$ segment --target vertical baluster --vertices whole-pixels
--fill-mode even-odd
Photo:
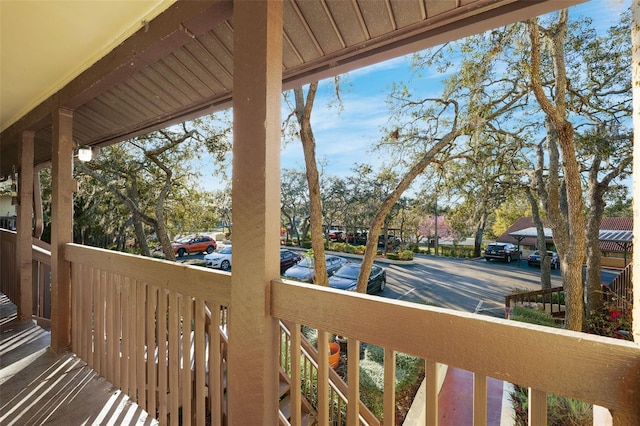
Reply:
[[[119,275],[114,275],[112,279],[114,283],[114,290],[115,294],[113,306],[112,328],[114,333],[112,337],[113,342],[114,369],[114,380],[113,384],[118,388],[122,388],[122,361],[123,353],[122,340],[123,336],[122,317],[122,296],[123,288],[122,277]]]
[[[204,426],[205,422],[205,399],[206,391],[205,372],[206,356],[205,333],[204,325],[205,319],[204,300],[197,298],[195,302],[194,322],[195,322],[194,340],[195,352],[195,390],[194,394],[196,399],[195,402],[195,417],[198,425]]]
[[[137,329],[138,329],[136,321],[137,317],[137,291],[138,283],[136,279],[130,279],[129,285],[128,316],[127,328],[129,329],[129,333],[127,341],[127,345],[129,349],[129,356],[127,361],[128,365],[128,396],[134,401],[138,402],[137,393],[137,379],[136,370],[137,348]]]
[[[185,426],[190,426],[192,418],[191,396],[192,390],[192,371],[191,367],[192,353],[192,333],[191,329],[192,323],[192,309],[193,305],[191,297],[184,295],[181,298],[182,303],[181,305],[183,314],[182,321],[182,370],[182,423]]]
[[[146,323],[146,391],[147,411],[154,417],[156,417],[157,403],[156,404],[157,384],[157,370],[156,355],[157,339],[156,334],[157,322],[159,319],[157,307],[158,297],[158,289],[153,286],[147,286]]]
[[[168,339],[167,329],[168,323],[168,306],[167,301],[168,295],[166,290],[162,289],[159,291],[158,314],[157,324],[158,346],[158,402],[159,418],[161,423],[167,423],[168,411],[169,408],[167,399],[168,389],[168,347],[167,349]]]
[[[425,360],[426,400],[426,425],[431,426],[437,426],[438,422],[438,382],[437,363],[430,360]]]
[[[395,387],[396,365],[396,353],[392,349],[384,348],[384,387],[383,396],[384,400],[383,404],[384,422],[386,424],[394,424],[395,420]]]
[[[102,303],[100,291],[100,270],[97,268],[92,268],[91,281],[91,297],[89,301],[91,322],[92,326],[90,329],[90,342],[92,361],[93,359],[92,366],[95,371],[101,372],[100,362],[101,358],[100,350],[102,345],[99,340],[103,338],[103,330],[101,327],[101,315],[103,315],[102,308]]]
[[[348,338],[347,343],[347,352],[349,355],[347,359],[348,381],[349,386],[348,390],[347,423],[349,425],[359,425],[360,386],[359,363],[360,345],[360,341],[354,338]]]
[[[474,426],[486,426],[487,422],[487,376],[475,373],[473,374],[473,404]]]
[[[300,426],[302,417],[301,410],[301,368],[300,364],[301,354],[301,327],[299,323],[291,324],[290,353],[291,360],[290,369],[290,384],[291,420],[291,425],[296,426]]]
[[[146,320],[147,298],[147,284],[138,280],[136,288],[136,336],[135,340],[136,354],[134,361],[136,378],[136,391],[138,403],[142,409],[149,411],[146,399],[146,392],[148,388],[146,377],[145,351],[146,341]]]
[[[179,342],[180,329],[179,318],[178,295],[172,290],[169,295],[169,332],[168,334],[169,340],[168,344],[169,348],[168,368],[169,372],[169,394],[170,396],[169,405],[170,425],[178,426],[179,394],[179,369],[180,365]]]
[[[529,424],[539,426],[547,426],[547,397],[546,392],[530,388],[529,389],[529,410],[528,414],[529,418]]]
[[[221,331],[220,327],[222,319],[221,313],[226,314],[222,307],[218,304],[213,304],[211,314],[211,319],[209,341],[209,387],[210,407],[212,422],[212,426],[218,426],[222,425],[223,411],[222,405],[224,392],[224,381],[225,381],[221,351]]]
[[[106,275],[105,292],[106,290],[106,327],[105,331],[106,335],[106,354],[107,358],[106,363],[106,378],[115,385],[115,362],[119,349],[117,353],[116,351],[117,344],[115,339],[116,335],[115,325],[116,319],[114,306],[116,298],[116,290],[113,284],[113,273],[109,272]]]
[[[317,374],[318,416],[319,426],[325,426],[329,424],[328,412],[329,408],[328,393],[329,393],[328,378],[328,370],[329,366],[328,361],[329,350],[328,339],[328,333],[325,331],[318,330],[318,374]]]
[[[98,337],[98,350],[100,354],[99,360],[100,366],[99,372],[103,376],[107,376],[107,364],[106,341],[106,325],[108,317],[106,316],[107,282],[107,273],[104,271],[100,271],[99,278],[99,308],[98,310],[99,314],[98,318],[99,320],[98,329],[99,333],[96,333]]]
[[[130,348],[129,344],[130,334],[130,309],[129,304],[131,303],[130,292],[130,281],[129,277],[123,277],[124,282],[123,285],[121,297],[121,320],[122,336],[120,345],[122,353],[120,375],[121,373],[121,389],[125,394],[129,394],[129,368]]]

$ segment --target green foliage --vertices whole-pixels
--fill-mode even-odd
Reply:
[[[524,197],[513,196],[503,203],[495,210],[495,214],[493,224],[491,228],[491,232],[493,236],[498,237],[502,234],[521,217],[526,216],[531,216],[531,207],[528,203],[528,200]]]
[[[403,250],[405,251],[400,251],[396,253],[388,253],[384,256],[388,259],[393,260],[399,260],[408,261],[413,260],[414,254],[414,252],[410,250]]]
[[[547,413],[547,424],[551,426],[593,426],[593,409],[591,404],[569,398],[548,394],[547,399],[548,412]],[[515,385],[514,390],[510,395],[512,400],[515,411],[515,426],[528,426],[528,388]]]
[[[338,243],[329,243],[328,248],[332,251],[347,253],[353,254],[364,255],[366,247],[361,245],[356,246],[343,242]]]
[[[539,310],[528,307],[518,306],[514,307],[511,315],[511,319],[517,321],[540,325],[552,327],[559,327],[554,320],[554,319],[549,313]]]
[[[380,347],[372,345],[366,345],[364,352],[364,358],[360,363],[360,375],[361,399],[367,406],[378,418],[382,418],[383,412],[384,368],[384,349]],[[402,353],[396,353],[396,395],[401,394],[414,386],[417,380],[421,375],[424,364],[424,360]]]
[[[602,308],[596,311],[592,311],[587,319],[586,326],[586,331],[589,333],[626,340],[633,340],[633,334],[631,333],[632,325],[632,313],[631,304],[625,304],[625,308],[610,304],[605,303]]]

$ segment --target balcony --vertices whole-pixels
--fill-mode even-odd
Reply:
[[[34,392],[18,392],[20,402],[2,409],[0,424],[15,418],[20,408],[36,409],[32,423],[54,422],[59,411],[95,373],[117,389],[113,399],[103,399],[105,388],[88,390],[99,413],[83,420],[129,423],[154,418],[162,424],[302,424],[309,410],[303,402],[309,398],[317,424],[377,424],[359,404],[359,359],[348,358],[348,387],[335,386],[327,358],[321,355],[312,369],[302,368],[312,356],[295,330],[304,325],[320,330],[318,353],[328,354],[328,333],[348,336],[349,353],[357,353],[361,341],[383,347],[388,361],[401,351],[424,359],[426,372],[426,425],[438,424],[437,385],[439,364],[474,372],[474,424],[486,424],[487,380],[494,377],[530,388],[530,424],[545,424],[546,393],[564,395],[610,409],[616,425],[636,424],[640,414],[640,346],[630,342],[541,327],[283,281],[278,275],[281,94],[283,90],[581,2],[486,0],[389,2],[379,9],[363,2],[254,2],[250,1],[159,2],[157,14],[115,23],[101,43],[84,60],[67,61],[45,49],[47,60],[59,59],[71,81],[40,76],[32,81],[49,80],[32,94],[21,84],[28,77],[17,71],[11,99],[23,101],[4,113],[0,146],[0,177],[19,175],[17,233],[0,231],[0,291],[17,305],[15,322],[35,320],[50,328],[51,351],[38,350],[53,366],[44,377],[34,376]],[[233,180],[234,274],[230,274],[73,244],[73,158],[78,146],[104,146],[232,105],[233,109]],[[51,164],[51,248],[33,247],[32,230],[43,229],[33,171]],[[40,343],[48,334],[32,327],[2,341],[2,350]],[[384,363],[384,419],[393,419],[395,362]],[[17,24],[8,43],[17,44],[15,65],[37,55],[22,46],[24,28]],[[86,21],[64,9],[42,21],[66,25]],[[44,31],[43,47],[65,51],[86,43],[89,36],[52,46],[45,43],[52,33]],[[59,378],[76,372],[77,387],[58,389]],[[290,410],[280,409],[284,374]],[[201,78],[194,78],[194,65],[203,71]],[[306,374],[314,377],[309,395]],[[158,78],[166,72],[176,78]]]
[[[275,356],[268,363],[275,379],[283,366],[289,366],[291,413],[287,416],[281,412],[280,424],[302,424],[305,378],[300,365],[305,349],[298,333],[284,333],[277,324],[284,322],[293,330],[303,324],[330,333],[348,336],[349,353],[358,353],[360,341],[384,347],[386,359],[394,359],[396,351],[412,354],[425,359],[427,392],[426,404],[427,424],[437,425],[437,365],[443,364],[471,371],[474,375],[474,424],[485,424],[487,400],[486,385],[490,377],[530,387],[531,424],[544,424],[547,392],[567,396],[607,408],[614,413],[614,424],[630,424],[630,419],[640,418],[640,348],[633,343],[579,333],[529,325],[460,312],[283,281],[276,277],[269,285],[270,302],[265,314],[274,321],[275,337],[272,349],[287,356]],[[63,257],[71,264],[71,355],[62,355],[56,362],[69,357],[112,383],[137,408],[131,413],[152,413],[163,424],[187,424],[242,424],[243,414],[227,411],[229,399],[251,394],[251,386],[228,374],[227,366],[237,354],[232,351],[234,336],[227,333],[227,322],[237,320],[231,300],[231,274],[72,244],[66,244]],[[327,357],[319,357],[317,364],[317,401],[313,403],[318,425],[336,422],[336,391],[332,391]],[[343,401],[341,424],[377,424],[377,420],[364,418],[357,387],[359,358],[348,358],[348,387],[339,392]],[[17,295],[15,273],[3,266],[14,263],[15,232],[2,231],[2,293]],[[394,396],[394,363],[385,363],[384,418],[393,418]],[[251,395],[266,398],[277,408],[281,394],[275,389],[270,395]],[[319,339],[319,353],[328,353],[327,339]],[[42,389],[55,386],[55,382],[43,381]],[[47,263],[40,255],[33,265]]]

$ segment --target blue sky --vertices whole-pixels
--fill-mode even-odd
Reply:
[[[317,145],[317,162],[326,160],[327,166],[325,170],[329,175],[347,176],[356,163],[366,163],[379,166],[384,161],[369,150],[381,137],[381,129],[388,121],[388,107],[385,102],[393,82],[407,81],[410,76],[410,56],[405,56],[351,72],[344,76],[341,95],[343,110],[339,111],[329,106],[335,99],[332,81],[321,82],[312,114],[312,125]],[[571,8],[570,13],[594,17],[594,25],[598,25],[599,29],[605,30],[618,19],[619,15],[630,7],[631,0],[593,0]],[[304,160],[300,141],[283,144],[281,158],[281,168],[304,170]],[[436,94],[441,92],[440,82],[442,76],[434,75],[421,83],[425,92],[432,91]],[[204,175],[201,184],[206,190],[221,189],[216,180]]]

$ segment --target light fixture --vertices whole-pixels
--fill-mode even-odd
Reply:
[[[78,148],[78,157],[79,161],[84,162],[86,162],[91,161],[92,157],[92,151],[91,147],[82,147]]]

